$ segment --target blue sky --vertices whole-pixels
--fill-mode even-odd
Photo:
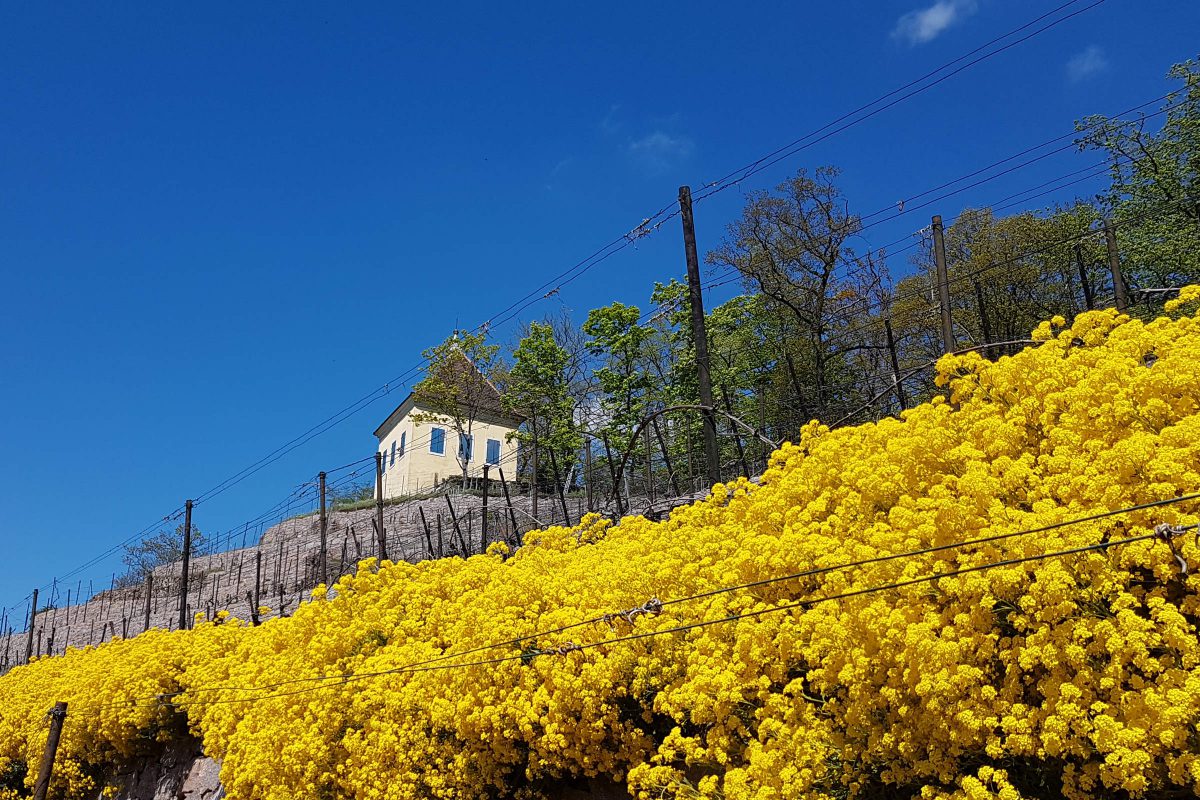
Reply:
[[[986,0],[839,3],[475,4],[441,7],[202,4],[8,4],[0,40],[0,263],[7,302],[0,318],[0,508],[2,604],[10,604],[168,513],[403,371],[454,326],[474,326],[673,200],[681,183],[698,187],[1059,4]],[[1085,114],[1117,112],[1165,93],[1167,67],[1196,54],[1200,4],[1165,0],[1112,0],[697,205],[700,250],[715,246],[749,190],[774,185],[802,166],[838,164],[852,208],[864,214],[1062,133]],[[392,393],[196,509],[196,523],[207,532],[225,530],[264,511],[318,471],[371,455],[374,429],[407,390],[394,385]],[[580,320],[589,308],[615,300],[645,304],[653,282],[682,274],[684,265],[677,220],[525,312],[526,319],[568,307]],[[1095,157],[1065,153],[868,232],[876,246],[924,226],[935,209],[947,217],[1088,165]],[[1034,206],[1096,191],[1095,181],[1034,201]],[[118,559],[111,558],[79,575],[105,584]]]

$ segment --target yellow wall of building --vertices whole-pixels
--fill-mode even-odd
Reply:
[[[385,499],[429,491],[450,476],[461,476],[462,470],[458,457],[458,436],[452,425],[414,421],[409,413],[380,440],[379,450],[384,454],[383,495]],[[486,443],[489,438],[500,442],[500,465],[507,479],[512,480],[515,473],[517,443],[506,438],[515,428],[477,420],[471,426],[474,439],[474,448],[468,472],[468,477],[481,477],[487,451]],[[443,454],[432,453],[430,447],[430,431],[435,427],[445,430]],[[404,454],[400,456],[399,443],[403,434],[405,442]],[[392,462],[392,445],[396,445],[396,459]],[[493,468],[490,476],[499,478]]]

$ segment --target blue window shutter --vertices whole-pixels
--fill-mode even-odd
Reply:
[[[444,454],[444,439],[445,431],[436,427],[431,429],[430,444],[430,452],[437,454]]]
[[[493,465],[499,464],[500,456],[500,441],[495,439],[487,439],[486,463]]]
[[[459,439],[459,455],[460,459],[467,463],[471,462],[473,454],[473,435],[464,435],[460,434]]]
[[[396,444],[394,441],[391,446],[391,457],[389,466],[394,466],[396,458]]]
[[[399,456],[403,456],[405,451],[406,441],[406,432],[402,432],[400,440],[399,449]]]

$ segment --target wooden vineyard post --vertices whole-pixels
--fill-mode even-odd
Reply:
[[[36,619],[38,595],[38,590],[36,587],[32,593],[29,621],[26,646],[25,663],[29,663],[33,654],[33,649],[34,631]]]
[[[68,704],[60,701],[56,703],[53,709],[49,712],[50,722],[50,730],[33,793],[34,800],[46,800],[54,763],[63,727],[67,713]]]
[[[185,517],[180,589],[178,617],[180,631],[189,628],[187,616],[188,609],[187,602],[188,595],[189,565],[191,553],[191,525],[193,501],[189,498],[185,504]]]

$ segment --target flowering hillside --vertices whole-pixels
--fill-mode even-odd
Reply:
[[[64,796],[83,797],[102,781],[103,767],[189,728],[218,759],[229,798],[538,798],[559,778],[589,777],[620,782],[643,798],[1053,798],[1192,796],[1200,792],[1200,579],[1182,565],[1200,566],[1194,532],[1200,485],[1200,317],[1192,316],[1200,288],[1193,287],[1161,318],[1146,324],[1107,310],[1042,325],[1033,336],[1043,343],[993,363],[976,354],[944,357],[938,364],[946,394],[895,419],[831,431],[813,424],[775,454],[760,486],[739,480],[659,524],[636,518],[530,533],[520,551],[415,564],[364,564],[294,615],[253,628],[230,620],[184,632],[156,632],[36,662],[0,678],[0,787],[0,798],[26,793],[46,736],[45,711],[58,699],[71,703],[54,782]]]

